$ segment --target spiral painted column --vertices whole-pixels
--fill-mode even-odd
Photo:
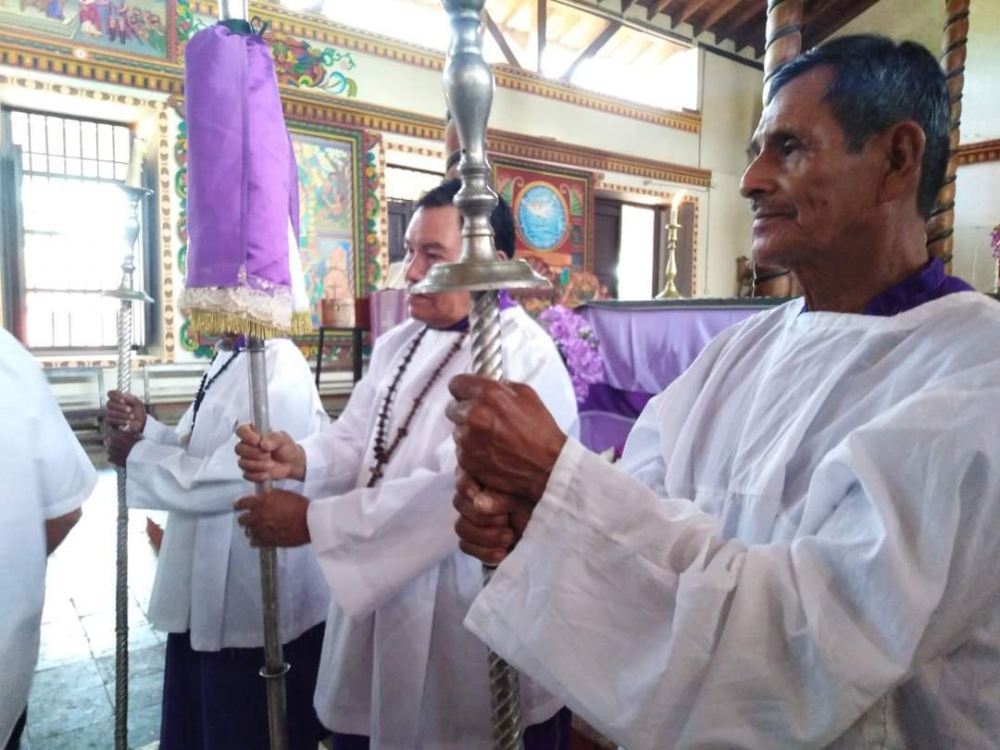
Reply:
[[[802,50],[803,0],[769,0],[767,7],[766,40],[764,63],[764,101],[767,102],[771,79],[782,66],[799,55]]]
[[[939,192],[927,226],[927,245],[931,254],[950,265],[953,253],[954,212],[958,163],[957,153],[960,142],[960,130],[965,66],[969,28],[969,14],[970,0],[946,0],[946,19],[942,54],[940,59],[946,78],[951,101],[950,154],[945,180]]]

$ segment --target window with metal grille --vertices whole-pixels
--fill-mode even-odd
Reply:
[[[122,190],[130,160],[133,134],[128,125],[11,109],[4,112],[12,146],[19,147],[21,174],[20,191],[23,242],[18,265],[20,306],[24,319],[20,327],[29,348],[40,353],[114,348],[117,343],[116,320],[119,302],[102,294],[119,286],[125,252],[124,228],[129,206]],[[134,344],[145,346],[146,329],[143,305],[133,305]],[[146,262],[141,239],[136,248],[134,286],[145,288]]]

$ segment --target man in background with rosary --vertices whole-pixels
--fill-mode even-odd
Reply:
[[[463,292],[409,296],[410,319],[377,341],[367,375],[358,384],[342,416],[327,429],[298,445],[287,434],[271,433],[263,439],[248,426],[239,428],[241,465],[248,480],[293,478],[305,481],[305,496],[278,490],[269,495],[243,498],[237,508],[251,511],[240,518],[256,544],[282,546],[311,544],[333,593],[315,702],[320,720],[334,732],[334,750],[381,748],[486,750],[492,747],[486,651],[461,622],[483,583],[479,563],[459,551],[454,531],[455,447],[444,412],[449,378],[472,369],[468,328],[469,295]],[[563,429],[575,430],[576,404],[570,380],[552,340],[520,307],[504,297],[501,303],[501,325],[507,377],[532,384]],[[458,261],[461,251],[461,215],[452,203],[460,182],[452,179],[422,197],[406,233],[406,281],[412,285],[421,280],[433,263]],[[526,679],[521,684],[521,709],[527,750],[568,748],[568,714],[553,697]],[[509,208],[502,201],[491,216],[498,252],[513,256],[514,228]]]
[[[263,660],[264,636],[258,555],[235,522],[234,501],[254,489],[241,475],[234,452],[236,426],[252,419],[244,339],[232,335],[222,340],[194,400],[174,430],[156,421],[135,396],[110,391],[107,417],[110,424],[128,428],[111,431],[108,443],[109,461],[127,467],[127,496],[129,507],[169,511],[148,616],[154,628],[168,633],[160,750],[267,750],[268,726],[265,682],[257,675]],[[293,750],[314,750],[325,733],[311,708],[329,594],[316,561],[308,548],[278,551],[279,606],[285,659],[292,666],[286,677],[290,746]],[[320,430],[327,420],[307,363],[298,348],[288,339],[271,339],[265,344],[271,423],[300,440]]]

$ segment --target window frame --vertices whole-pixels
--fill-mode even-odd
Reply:
[[[31,175],[46,176],[96,184],[124,184],[124,180],[23,170],[23,149],[13,143],[12,112],[41,116],[125,128],[129,131],[129,162],[138,126],[136,122],[72,114],[4,104],[0,108],[0,231],[0,273],[2,277],[3,325],[35,355],[50,358],[107,358],[115,355],[118,346],[30,346],[27,338],[26,309],[28,292],[24,270],[25,236],[22,195],[25,176]],[[159,329],[159,286],[162,282],[157,256],[156,218],[152,213],[156,205],[155,188],[148,176],[148,150],[143,156],[141,185],[152,187],[154,195],[140,204],[140,231],[133,257],[143,286],[155,301],[144,310],[133,309],[133,329],[136,333],[133,348],[139,355],[147,355],[155,348]],[[71,295],[78,290],[63,290]]]

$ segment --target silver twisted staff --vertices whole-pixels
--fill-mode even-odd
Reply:
[[[115,726],[114,750],[128,750],[128,601],[128,551],[127,544],[128,512],[126,494],[126,468],[120,465],[117,469],[116,599]],[[132,323],[132,303],[151,304],[153,299],[143,291],[134,289],[133,279],[135,268],[133,256],[135,243],[140,229],[139,212],[142,202],[152,192],[146,188],[123,186],[129,206],[125,229],[126,254],[122,266],[123,273],[119,288],[104,294],[109,297],[120,299],[120,305],[117,317],[117,388],[122,394],[131,392],[133,332]]]
[[[498,293],[502,288],[546,288],[550,284],[522,261],[501,261],[497,259],[490,218],[499,200],[489,184],[490,167],[486,157],[486,128],[492,101],[494,82],[492,72],[482,55],[481,16],[485,0],[441,0],[450,18],[452,36],[444,70],[445,91],[448,108],[456,124],[461,145],[460,174],[462,185],[454,200],[463,217],[462,254],[458,263],[433,265],[424,280],[413,288],[416,294],[463,290],[472,292],[470,323],[472,356],[476,374],[499,380],[503,372]],[[498,750],[514,750],[522,746],[518,682],[518,674],[500,657],[491,650],[488,654],[494,747]],[[494,567],[483,565],[484,585],[488,584]]]

